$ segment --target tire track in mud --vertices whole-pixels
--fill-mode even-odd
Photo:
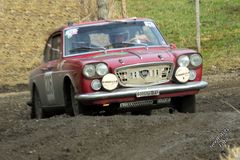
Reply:
[[[240,110],[240,79],[239,74],[227,74],[229,75],[209,76],[204,77],[209,83],[209,87],[199,93],[197,97],[198,112],[194,114],[182,114],[178,113],[172,114],[168,114],[168,109],[155,110],[152,116],[132,116],[126,115],[104,116],[97,116],[93,117],[89,116],[68,117],[63,115],[41,120],[30,120],[30,108],[25,104],[29,99],[29,92],[7,93],[0,94],[0,159],[6,160],[13,159],[17,159],[21,160],[30,159],[54,160],[61,159],[101,159],[105,160],[116,159],[148,160],[157,159],[182,159],[186,160],[199,159],[218,159],[220,153],[224,153],[224,148],[220,147],[220,141],[214,143],[224,129],[230,129],[226,136],[226,145],[240,145],[239,132],[240,134],[240,115],[230,107],[222,102],[227,102]]]

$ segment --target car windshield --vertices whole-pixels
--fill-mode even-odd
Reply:
[[[65,30],[64,35],[65,41],[64,39],[65,45],[65,56],[76,54],[80,54],[95,51],[112,49],[119,48],[133,47],[142,46],[152,46],[167,45],[167,44],[159,31],[153,22],[149,21],[136,21],[126,22],[114,21],[111,23],[94,25],[90,26],[85,26],[77,27]]]

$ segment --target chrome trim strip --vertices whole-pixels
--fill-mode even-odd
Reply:
[[[92,93],[82,94],[76,95],[75,98],[76,99],[80,101],[100,100],[106,99],[117,98],[136,97],[136,93],[139,91],[159,91],[161,95],[162,94],[171,93],[186,91],[203,89],[204,88],[208,85],[208,83],[204,81],[199,81],[197,82],[189,82],[185,84],[170,84],[153,86],[147,87],[131,88],[117,89],[111,92],[103,91],[96,92]]]
[[[74,70],[66,70],[54,71],[50,71],[52,70],[41,73],[29,78],[29,80],[31,80],[35,79],[40,76],[42,76],[47,72],[52,72],[52,74],[61,73],[67,73],[74,72]]]

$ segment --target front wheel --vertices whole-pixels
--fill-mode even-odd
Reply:
[[[44,118],[44,114],[42,106],[41,101],[38,90],[36,88],[33,92],[33,104],[31,112],[31,118],[34,118],[39,119]]]
[[[76,116],[80,114],[83,114],[83,106],[80,104],[81,103],[74,98],[75,95],[75,91],[73,85],[70,85],[69,89],[69,93],[67,93],[66,104],[66,113],[71,116]]]
[[[173,97],[171,100],[171,105],[172,103],[174,110],[175,108],[178,112],[185,113],[195,113],[196,111],[196,100],[195,95],[188,95],[190,96],[178,97]]]

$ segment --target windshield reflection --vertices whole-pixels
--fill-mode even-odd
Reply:
[[[153,22],[149,21],[135,21],[131,22],[115,22],[102,25],[85,26],[73,28],[64,31],[65,45],[65,55],[81,54],[84,53],[94,51],[110,49],[119,48],[133,47],[142,46],[146,46],[167,45],[167,44],[161,34],[158,30]]]

